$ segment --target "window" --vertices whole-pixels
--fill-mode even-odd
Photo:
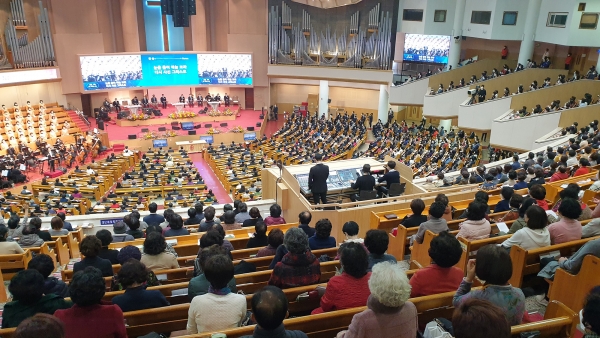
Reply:
[[[421,9],[404,9],[403,12],[403,20],[408,21],[422,21],[423,17],[423,10]]]
[[[435,10],[434,15],[434,22],[446,22],[446,17],[447,11],[445,10]]]
[[[517,20],[518,12],[505,11],[503,14],[502,26],[503,25],[516,25]]]
[[[566,25],[567,17],[568,13],[549,12],[548,17],[547,23],[547,27],[559,27],[564,28]]]
[[[582,29],[596,29],[598,21],[599,14],[597,13],[583,13],[581,17],[579,28]]]
[[[585,11],[586,5],[586,3],[579,3],[578,7],[578,11]]]
[[[471,23],[476,24],[484,24],[488,25],[490,24],[491,16],[491,11],[472,11],[471,22]]]

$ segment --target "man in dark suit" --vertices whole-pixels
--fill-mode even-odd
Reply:
[[[356,181],[351,184],[351,188],[359,191],[359,194],[353,194],[349,197],[353,202],[357,200],[361,191],[373,191],[375,184],[375,178],[371,175],[370,170],[370,164],[365,164],[362,169],[362,176],[358,177]]]
[[[143,108],[147,108],[148,106],[148,101],[149,103],[147,96],[144,96],[142,99],[141,103],[142,103]]]
[[[188,99],[188,106],[190,107],[194,107],[194,96],[191,94],[189,94]]]
[[[317,164],[310,169],[309,174],[308,186],[311,191],[313,195],[314,203],[318,205],[320,200],[323,205],[327,203],[326,199],[327,193],[327,181],[329,174],[329,167],[321,162],[322,160],[322,154],[318,153],[314,156]]]
[[[486,95],[487,93],[485,89],[484,85],[481,85],[478,92],[477,91],[478,98],[478,102],[481,103],[485,101]]]
[[[183,103],[184,104],[184,108],[185,106],[186,100],[184,95],[182,93],[179,98],[179,103]]]
[[[162,108],[165,109],[167,108],[167,99],[164,95],[163,93],[160,99],[161,105],[162,103]]]
[[[377,180],[379,184],[385,182],[385,186],[378,185],[377,189],[380,197],[384,194],[386,194],[390,186],[395,183],[400,183],[400,176],[399,172],[395,170],[396,162],[394,161],[388,161],[387,165],[384,166],[386,170],[385,174]]]
[[[132,100],[132,102],[131,100],[132,105],[139,105],[139,101],[136,95]]]

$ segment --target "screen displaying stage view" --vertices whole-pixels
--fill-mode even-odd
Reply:
[[[200,140],[202,140],[208,143],[209,144],[213,144],[214,142],[214,137],[212,136],[200,136]]]
[[[153,141],[153,147],[156,148],[167,147],[167,140],[165,139],[156,139],[154,140]]]
[[[252,54],[191,54],[179,53],[153,54],[80,56],[81,73],[84,91],[131,88],[177,86],[218,85],[241,86],[253,86],[252,69]]]
[[[407,61],[424,62],[447,64],[448,60],[451,36],[436,35],[406,34],[405,39],[403,60]]]

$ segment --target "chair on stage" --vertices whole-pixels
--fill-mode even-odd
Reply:
[[[359,193],[358,199],[356,200],[361,201],[363,201],[375,199],[377,198],[377,191],[375,190],[367,191],[369,190],[361,190]]]
[[[399,196],[403,194],[405,190],[406,183],[393,183],[390,187],[388,191],[386,196],[388,197],[392,197]]]
[[[232,105],[239,105],[239,97],[237,96],[233,96],[231,101]]]

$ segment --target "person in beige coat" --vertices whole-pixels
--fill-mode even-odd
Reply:
[[[489,221],[484,217],[488,206],[483,203],[478,201],[472,201],[469,205],[466,211],[467,213],[467,220],[463,222],[459,225],[459,231],[456,237],[459,238],[464,238],[471,241],[474,240],[489,238],[491,231],[491,227]]]
[[[176,256],[169,252],[165,251],[167,246],[165,239],[159,232],[153,232],[148,235],[144,242],[143,253],[141,258],[141,262],[144,263],[147,268],[151,270],[155,270],[179,268]]]

